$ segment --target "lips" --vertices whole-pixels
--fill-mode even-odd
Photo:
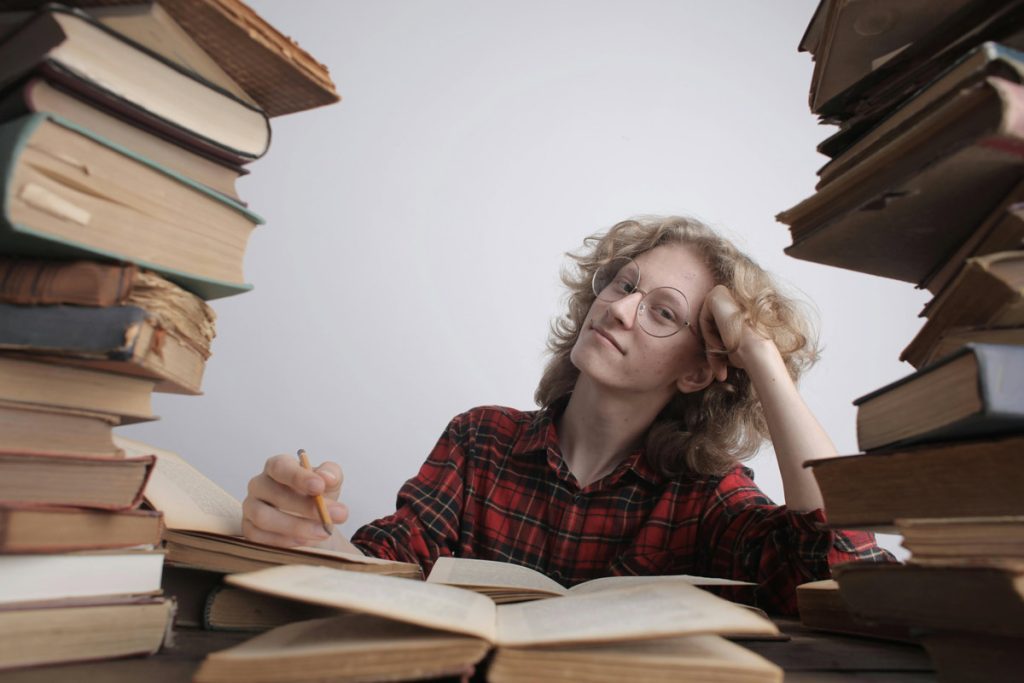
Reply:
[[[597,327],[592,324],[591,328],[595,333],[608,340],[620,353],[624,355],[625,353],[623,349],[619,343],[614,339],[611,334],[601,328]]]

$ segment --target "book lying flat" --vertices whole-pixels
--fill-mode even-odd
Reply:
[[[82,507],[109,510],[126,510],[137,506],[142,500],[143,491],[155,461],[154,457],[88,457],[0,453],[0,500],[7,504],[51,505]]]
[[[109,458],[122,456],[123,452],[114,444],[112,427],[120,422],[117,417],[102,413],[3,400],[0,404],[0,454],[71,456],[94,458]]]
[[[21,306],[0,303],[0,350],[8,354],[18,353],[50,362],[154,379],[154,391],[195,395],[200,394],[206,359],[197,346],[169,333],[154,314],[142,307],[128,305],[105,308],[70,306]]]
[[[1024,160],[1024,86],[993,77],[964,89],[898,137],[858,162],[810,197],[776,216],[778,220],[789,225],[793,242],[785,253],[801,259],[914,283],[921,283],[958,248],[1019,182]]]
[[[5,669],[153,654],[159,650],[167,638],[174,606],[172,601],[154,597],[125,599],[110,599],[104,602],[74,604],[54,603],[38,606],[13,608],[0,606],[0,669]]]
[[[81,11],[49,4],[0,41],[0,86],[6,86],[38,72],[93,101],[97,101],[150,130],[233,163],[240,163],[258,158],[267,151],[270,141],[269,120],[258,106],[203,78],[199,75],[132,41]]]
[[[867,450],[896,445],[1013,433],[1024,429],[1024,347],[1015,345],[970,344],[933,364],[855,400],[857,408],[857,435],[860,449]]]
[[[224,585],[217,585],[210,590],[203,606],[201,626],[208,630],[259,632],[294,622],[343,615],[346,610],[286,599]]]
[[[598,578],[567,588],[543,574],[530,568],[508,563],[468,558],[438,557],[426,579],[427,582],[455,586],[484,594],[498,604],[577,594],[608,587],[684,580],[696,586],[724,586],[755,585],[749,582],[716,578],[682,575],[660,576],[615,576]]]
[[[193,181],[161,167],[139,155],[51,115],[35,114],[0,125],[0,158],[7,168],[0,191],[0,247],[5,253],[39,257],[109,259],[134,262],[155,271],[205,299],[239,293],[251,288],[243,279],[242,262],[251,230],[263,220],[241,205]]]
[[[71,91],[57,81],[39,77],[11,87],[0,98],[0,120],[9,120],[33,113],[48,113],[58,116],[92,132],[120,146],[134,151],[158,164],[208,187],[236,201],[241,201],[236,188],[237,179],[246,174],[246,170],[225,160],[202,155],[199,151],[189,149],[134,124],[100,102],[90,101],[85,95]]]
[[[168,562],[221,573],[245,571],[289,563],[303,563],[342,568],[355,572],[368,572],[422,578],[419,565],[312,547],[283,548],[255,542],[244,538],[241,531],[242,510],[241,503],[178,454],[137,441],[116,436],[116,443],[130,455],[150,455],[156,457],[156,466],[145,492],[145,499],[151,507],[163,513],[166,529],[164,533]]]
[[[581,594],[514,604],[497,605],[484,595],[455,587],[399,578],[304,565],[287,565],[225,577],[228,584],[267,594],[360,612],[445,631],[473,636],[497,645],[545,645],[642,639],[702,633],[773,635],[779,633],[772,621],[696,587],[684,579],[636,585],[601,587]]]
[[[113,595],[134,595],[159,594],[164,555],[160,551],[136,549],[134,550],[86,551],[55,554],[32,554],[0,555],[0,574],[5,578],[0,584],[0,605],[18,604]]]
[[[921,641],[935,667],[939,680],[948,681],[981,681],[987,683],[1014,683],[1020,679],[1020,660],[1024,637],[1004,637],[960,631],[926,632],[921,635]]]
[[[928,320],[901,354],[900,359],[905,360],[915,367],[923,367],[926,358],[934,355],[933,351],[944,331],[958,327],[1009,328],[1024,326],[1024,248],[1011,251],[1004,251],[968,259],[963,268],[950,284],[926,305],[921,315]]]
[[[802,584],[797,587],[796,592],[799,615],[801,624],[808,628],[822,631],[904,642],[917,642],[911,637],[910,630],[906,627],[860,620],[853,616],[840,595],[838,583],[833,579],[826,579]]]
[[[106,307],[127,303],[138,269],[134,264],[104,263],[90,260],[58,261],[0,256],[0,302],[11,304],[32,305],[48,305],[73,304],[79,306]]]
[[[43,506],[0,502],[0,553],[24,554],[31,553],[55,553],[91,549],[107,549],[144,545],[157,546],[161,538],[161,514],[146,510],[129,510],[118,512],[69,507]]]
[[[965,631],[999,636],[1024,637],[1024,564],[959,566],[934,566],[864,563],[848,563],[833,568],[843,599],[858,618],[939,630]]]
[[[0,356],[0,402],[18,402],[43,406],[86,411],[107,415],[117,420],[117,424],[130,424],[158,419],[152,412],[151,396],[156,381],[151,379],[121,375],[84,368],[62,366],[35,360]]]
[[[893,531],[896,520],[903,518],[933,518],[1024,515],[1024,497],[1018,494],[1024,490],[1024,436],[920,445],[810,461],[805,466],[811,467],[822,494],[829,526],[836,528],[865,528],[882,532]]]
[[[999,559],[1024,561],[1024,515],[1010,516],[923,518],[902,518],[894,520],[897,530],[902,536],[902,546],[911,552],[914,564],[960,560],[981,562]]]

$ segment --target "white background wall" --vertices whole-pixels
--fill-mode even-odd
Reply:
[[[896,357],[921,324],[916,315],[927,297],[910,285],[797,261],[783,254],[789,231],[772,217],[811,194],[820,157],[814,146],[828,134],[806,108],[812,61],[795,49],[817,0],[760,1],[592,0],[420,1],[250,0],[255,10],[327,65],[344,100],[339,104],[274,120],[272,150],[239,185],[243,197],[268,221],[251,239],[245,271],[257,288],[245,295],[215,302],[219,328],[201,397],[157,396],[158,422],[122,429],[123,434],[178,451],[239,498],[268,455],[305,448],[317,459],[336,459],[347,473],[343,495],[353,511],[347,530],[391,511],[400,483],[414,474],[451,416],[477,404],[502,404],[529,409],[543,362],[548,322],[560,309],[559,269],[584,236],[638,213],[689,213],[724,230],[763,265],[808,295],[820,310],[824,356],[801,388],[842,453],[856,452],[853,398],[910,372]],[[753,462],[759,484],[779,503],[784,499],[772,453],[768,449]]]

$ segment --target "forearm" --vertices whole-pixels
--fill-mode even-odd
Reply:
[[[805,461],[837,455],[836,450],[830,438],[804,401],[786,370],[782,357],[773,342],[764,339],[764,343],[753,345],[743,363],[761,401],[779,466],[788,508],[795,511],[808,511],[824,507],[821,493],[810,469],[802,467]]]

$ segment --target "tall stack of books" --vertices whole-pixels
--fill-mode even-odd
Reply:
[[[1018,680],[1017,661],[1024,637],[1024,52],[1024,1],[938,3],[822,0],[800,44],[816,60],[810,99],[812,111],[840,129],[818,147],[828,157],[814,195],[778,216],[791,229],[793,257],[917,284],[934,294],[922,313],[925,323],[900,356],[917,371],[856,400],[859,455],[812,462],[831,526],[898,531],[912,555],[908,565],[846,565],[836,570],[840,594],[852,613],[862,619],[908,628],[928,648],[942,680]]]
[[[265,154],[270,140],[269,118],[339,100],[325,69],[237,0],[161,0],[157,3],[75,2],[76,8],[26,0],[0,0],[0,333],[0,669],[153,652],[162,646],[175,603],[161,595],[162,514],[140,507],[158,459],[152,453],[125,453],[112,429],[118,425],[155,419],[150,403],[153,390],[198,395],[214,332],[214,314],[205,301],[247,291],[241,264],[250,232],[263,221],[241,201],[234,186],[249,162]]]

